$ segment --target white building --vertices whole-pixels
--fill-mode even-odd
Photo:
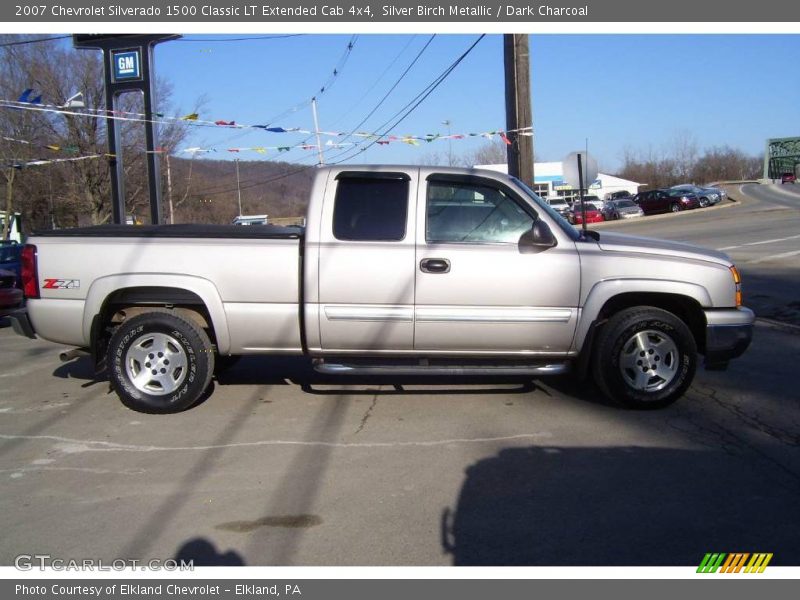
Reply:
[[[578,196],[578,190],[566,183],[563,179],[562,162],[543,162],[534,164],[534,191],[544,198],[562,197],[570,201]],[[638,194],[638,188],[642,184],[599,172],[598,177],[589,187],[588,194],[597,196],[602,200],[614,192],[626,191],[633,195]],[[491,164],[487,165],[475,165],[475,168],[487,169],[507,173],[507,164]]]

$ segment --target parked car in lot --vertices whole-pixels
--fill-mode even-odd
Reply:
[[[605,202],[601,212],[606,220],[613,220],[633,218],[643,216],[645,212],[631,199],[620,199],[616,200],[609,200]]]
[[[796,178],[797,180],[796,174],[792,172],[786,172],[781,175],[781,184],[792,183],[792,184],[796,183]]]
[[[565,199],[561,198],[551,198],[547,200],[550,206],[563,217],[567,218],[571,208],[569,204]]]
[[[586,204],[585,208],[586,220],[586,224],[606,221],[601,211],[596,208],[593,204]],[[572,210],[572,218],[571,222],[574,224],[583,224],[583,217],[579,202],[576,202]]]
[[[696,195],[679,190],[665,189],[659,189],[640,193],[635,197],[635,201],[646,215],[656,214],[668,212],[679,212],[683,210],[698,208],[700,205],[698,197]]]
[[[23,292],[18,285],[18,279],[16,273],[4,269],[0,269],[0,316],[7,309],[15,308],[20,306],[23,300]]]
[[[127,407],[151,413],[181,412],[207,394],[215,371],[232,355],[303,355],[317,372],[338,377],[376,375],[387,378],[427,375],[535,378],[571,372],[577,378],[592,375],[605,395],[633,408],[653,408],[671,403],[687,391],[704,354],[706,366],[720,370],[746,350],[752,337],[754,314],[742,305],[740,276],[727,254],[686,244],[603,231],[582,234],[518,179],[489,170],[412,166],[340,165],[316,169],[307,209],[307,227],[208,225],[109,225],[42,232],[28,238],[22,252],[22,283],[27,305],[9,315],[16,332],[84,349]]]
[[[628,190],[619,190],[621,191],[612,192],[606,195],[605,198],[607,200],[630,199],[634,196]]]
[[[701,208],[717,204],[725,198],[725,192],[719,188],[705,187],[701,187],[691,184],[683,184],[674,186],[669,189],[695,195],[698,199]]]

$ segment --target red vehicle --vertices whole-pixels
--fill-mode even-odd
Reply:
[[[782,184],[791,183],[796,183],[796,178],[797,180],[795,173],[790,172],[786,172],[781,175],[781,182]]]
[[[696,194],[682,190],[670,189],[660,189],[640,193],[634,199],[646,216],[647,215],[669,212],[679,212],[683,210],[700,208],[700,201]]]
[[[601,212],[593,206],[587,204],[585,208],[586,220],[586,224],[601,222],[605,221],[605,219]],[[573,224],[581,224],[583,223],[581,210],[579,201],[573,208]]]

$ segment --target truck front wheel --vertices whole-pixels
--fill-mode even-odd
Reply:
[[[593,357],[593,373],[595,381],[606,396],[631,408],[648,409],[664,407],[681,397],[693,380],[698,360],[695,340],[687,325],[672,313],[653,307],[640,306],[622,310],[611,318],[600,331]]]
[[[176,315],[170,311],[154,309],[154,311],[141,314],[123,322],[112,335],[108,350],[109,377],[112,387],[125,405],[136,411],[150,413],[169,413],[178,412],[192,406],[208,388],[214,369],[214,351],[208,336],[199,326]]]

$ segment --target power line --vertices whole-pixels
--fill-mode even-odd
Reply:
[[[378,136],[369,142],[368,145],[354,153],[338,161],[331,160],[330,164],[338,164],[366,151],[400,124],[439,86],[472,51],[477,45],[487,34],[482,34],[455,61],[436,78],[419,94],[380,126],[372,134]],[[393,123],[382,133],[377,133],[392,121],[396,117],[402,113],[406,111],[398,120]],[[350,149],[333,157],[333,159],[348,153]]]
[[[350,156],[328,164],[339,164],[367,150],[404,120],[432,93],[473,50],[486,34],[482,34],[478,39],[436,78],[432,82],[381,126],[375,130],[374,135],[378,135],[377,132],[398,115],[408,108],[406,112],[383,133],[381,134],[368,145]],[[252,183],[240,189],[248,189],[273,182],[313,168],[315,165],[308,165],[278,176]],[[205,195],[216,195],[233,192],[236,188],[209,192]],[[348,150],[333,157],[334,159],[350,151]]]
[[[64,35],[50,37],[16,41],[12,42],[8,42],[0,43],[0,47],[5,47],[44,42],[52,41],[69,38],[73,36],[70,34]]]
[[[286,34],[282,35],[270,35],[230,38],[180,38],[172,41],[183,42],[199,42],[208,43],[229,42],[252,41],[259,41],[281,39],[304,36],[308,34]]]
[[[310,105],[313,98],[318,95],[322,95],[332,87],[347,62],[358,37],[357,35],[352,35],[342,54],[336,64],[331,74],[319,89],[319,91],[312,97],[302,101],[267,120],[267,124],[272,124],[278,122],[284,117]]]
[[[333,126],[342,120],[361,104],[364,100],[383,78],[405,52],[417,36],[418,35],[413,35],[384,70],[381,73],[367,90],[362,93],[358,101],[350,106],[347,111],[334,120],[330,125]]]
[[[343,142],[350,138],[380,107],[405,77],[413,66],[417,62],[436,36],[436,34],[433,34],[411,62],[392,86],[381,99],[365,117],[344,137]]]

